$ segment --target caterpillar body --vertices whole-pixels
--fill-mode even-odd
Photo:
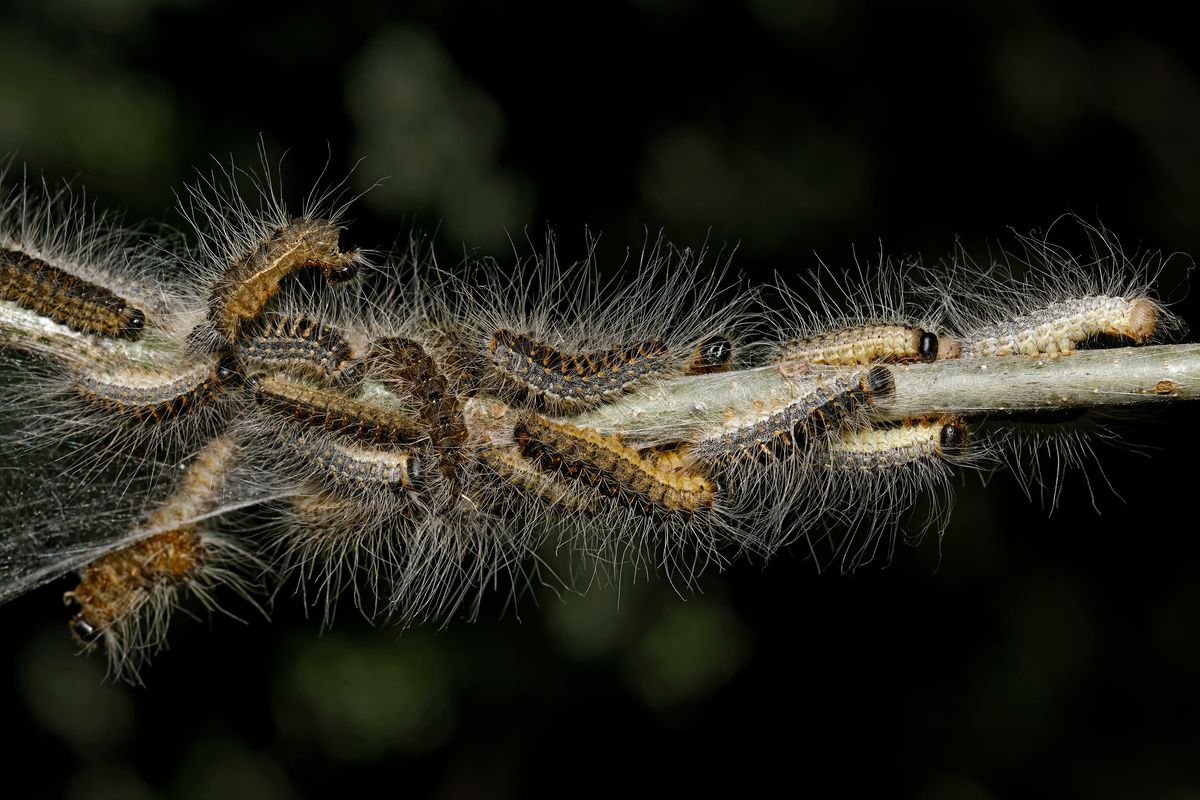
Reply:
[[[457,496],[461,488],[463,451],[468,435],[459,400],[450,388],[434,361],[416,341],[400,337],[385,337],[373,342],[369,359],[373,366],[377,366],[388,381],[403,384],[418,402],[418,413],[427,431],[440,471],[450,485],[452,495]]]
[[[336,433],[369,445],[412,446],[426,437],[415,420],[399,411],[366,402],[332,390],[312,386],[296,380],[275,375],[267,375],[256,379],[253,384],[255,402],[265,410],[283,419]]]
[[[154,423],[172,420],[215,401],[228,387],[240,382],[240,374],[232,360],[227,355],[210,363],[177,372],[156,373],[143,370],[123,372],[81,371],[73,387],[78,396],[89,405],[140,423]]]
[[[655,340],[648,340],[611,349],[574,354],[555,349],[526,335],[503,329],[496,329],[488,343],[487,351],[490,362],[501,375],[532,395],[544,398],[555,406],[567,410],[588,408],[626,392],[640,384],[670,373],[674,359],[663,343]]]
[[[894,379],[886,367],[876,366],[850,377],[833,377],[827,382],[818,382],[810,392],[779,410],[750,419],[732,421],[719,435],[697,441],[694,454],[702,461],[727,465],[743,462],[775,461],[807,452],[810,442],[845,425],[862,410],[886,400],[894,390]]]
[[[806,339],[787,342],[782,347],[780,359],[819,365],[840,366],[868,365],[880,361],[898,363],[922,361],[929,362],[941,358],[955,358],[960,354],[960,345],[955,339],[913,326],[876,324],[844,328],[819,334]]]
[[[223,584],[250,600],[254,589],[251,577],[262,565],[250,552],[211,531],[201,520],[217,506],[239,452],[237,444],[229,438],[216,438],[191,460],[170,497],[153,509],[126,544],[97,558],[81,570],[78,585],[64,595],[64,602],[77,607],[69,625],[74,638],[87,648],[102,646],[108,656],[113,674],[137,682],[139,667],[163,646],[169,619],[182,591],[193,596],[210,609],[215,607],[214,590]]]
[[[717,492],[715,484],[703,474],[666,471],[658,468],[654,462],[621,443],[617,437],[605,437],[589,429],[581,429],[567,423],[556,423],[531,413],[514,427],[513,438],[522,454],[543,469],[592,487],[602,496],[648,511],[651,507],[667,511],[696,512],[713,506]]]
[[[0,247],[0,299],[9,300],[80,332],[112,337],[135,339],[141,336],[146,323],[144,312],[104,286],[94,284],[42,260],[18,251]]]
[[[241,359],[266,368],[293,368],[324,379],[332,383],[353,384],[361,375],[361,365],[347,337],[341,332],[317,320],[300,315],[275,315],[259,317],[249,324],[238,341],[236,351]]]

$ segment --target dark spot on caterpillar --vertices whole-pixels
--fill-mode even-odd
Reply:
[[[936,333],[926,331],[920,331],[918,349],[918,353],[921,360],[928,362],[936,360],[938,355],[939,345],[939,339]]]
[[[700,375],[727,371],[731,366],[733,350],[732,342],[722,335],[713,335],[702,341],[693,354],[686,371],[690,375]]]
[[[966,447],[968,435],[966,426],[963,420],[955,418],[943,425],[939,435],[939,443],[942,456],[955,456],[960,454]]]

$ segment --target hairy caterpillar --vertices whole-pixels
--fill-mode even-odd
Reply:
[[[663,342],[648,340],[615,348],[575,354],[560,351],[527,336],[504,329],[496,329],[487,345],[488,357],[495,369],[507,379],[533,395],[545,398],[553,405],[569,410],[590,407],[631,389],[641,383],[669,374],[673,359]]]
[[[80,373],[73,387],[77,395],[86,403],[110,413],[142,423],[154,423],[170,420],[215,400],[230,386],[240,383],[240,374],[230,355],[224,355],[207,364],[177,372],[154,373],[142,370],[122,372],[84,370]]]
[[[236,351],[240,359],[268,368],[295,368],[336,383],[353,383],[359,375],[361,365],[347,337],[339,331],[317,320],[300,315],[265,315],[257,318],[247,326],[237,344]]]
[[[373,341],[369,358],[371,364],[382,372],[387,382],[404,384],[418,402],[418,412],[428,434],[440,471],[449,484],[452,496],[456,496],[460,490],[463,455],[462,451],[468,436],[468,431],[463,418],[460,401],[453,393],[433,360],[416,341],[400,337],[386,337]]]
[[[275,442],[298,463],[314,475],[323,477],[327,483],[339,486],[375,487],[397,492],[408,490],[420,476],[419,461],[412,452],[388,450],[375,451],[327,440],[317,434],[285,425],[280,427]]]
[[[297,380],[275,375],[265,375],[253,381],[254,399],[259,406],[282,419],[340,434],[369,445],[384,444],[404,447],[413,445],[426,437],[412,418],[396,410],[369,403],[332,390],[311,386]]]
[[[230,166],[186,189],[191,205],[183,211],[201,241],[190,266],[197,284],[191,291],[204,306],[204,322],[191,334],[194,342],[211,350],[236,345],[245,326],[260,315],[280,291],[284,278],[297,270],[318,268],[327,284],[336,285],[352,281],[368,262],[362,250],[341,251],[339,243],[345,206],[336,207],[332,199],[340,187],[323,194],[311,193],[299,217],[288,213],[263,151],[261,173],[255,174]],[[257,206],[251,205],[239,184],[245,181],[259,198]]]
[[[1166,263],[1157,254],[1127,255],[1112,234],[1100,228],[1072,218],[1086,240],[1091,258],[1079,257],[1045,237],[1017,236],[1020,251],[1006,252],[1004,260],[981,266],[961,252],[942,283],[942,302],[954,326],[961,332],[963,356],[1050,355],[1069,353],[1096,337],[1113,337],[1137,345],[1170,338],[1181,330],[1183,323],[1149,292]]]
[[[474,610],[481,591],[508,577],[514,594],[539,569],[542,545],[580,554],[580,576],[647,567],[683,585],[741,550],[769,553],[784,542],[806,540],[821,565],[839,557],[848,570],[891,548],[902,512],[928,496],[931,509],[919,530],[942,530],[952,468],[982,465],[981,455],[1008,448],[1012,421],[984,413],[1004,404],[922,405],[921,386],[945,393],[936,376],[955,375],[965,388],[1005,358],[998,348],[945,364],[998,320],[1022,320],[1074,297],[1125,297],[1134,309],[1154,308],[1155,329],[1133,339],[1161,338],[1174,320],[1147,289],[1047,297],[1034,283],[1003,283],[1005,303],[986,296],[992,284],[881,262],[880,276],[852,273],[829,293],[825,278],[812,278],[813,301],[780,286],[784,309],[755,313],[756,293],[727,286],[722,270],[701,270],[703,254],[652,241],[611,284],[602,283],[590,257],[580,268],[559,268],[554,249],[506,271],[485,260],[445,273],[415,245],[370,279],[334,292],[327,288],[366,260],[340,246],[343,211],[311,198],[300,218],[287,213],[270,178],[230,170],[188,191],[200,245],[163,256],[187,275],[162,274],[160,290],[126,293],[115,279],[96,282],[148,313],[141,337],[81,334],[12,300],[0,300],[0,346],[20,352],[10,398],[52,380],[70,391],[33,391],[3,411],[33,469],[5,505],[39,517],[35,529],[0,538],[0,600],[71,570],[83,570],[76,632],[114,631],[116,650],[148,652],[159,646],[158,619],[181,588],[204,594],[224,553],[250,564],[269,557],[330,620],[337,598],[349,593],[362,612],[403,623]],[[177,454],[203,452],[233,439],[245,444],[228,485],[203,504],[202,457],[181,470]],[[122,612],[108,587],[135,584],[133,576],[154,576],[135,614]],[[104,536],[89,528],[70,533],[73,516],[94,509],[98,526],[132,533]],[[1191,396],[1186,373],[1172,373],[1171,384],[1146,396]],[[86,417],[93,440],[65,433],[64,421]],[[70,493],[94,484],[108,486],[116,500],[89,493],[76,505]],[[6,238],[4,247],[56,264],[45,252]],[[29,499],[44,484],[62,496],[42,506]],[[264,201],[252,205],[237,187],[247,177]],[[1053,339],[1059,351],[1088,343],[1073,333]],[[316,286],[295,272],[311,267],[325,272]],[[208,519],[229,520],[218,536]],[[94,274],[66,259],[71,274]],[[38,449],[41,430],[59,430]],[[1125,272],[1115,261],[1099,272]]]
[[[942,358],[954,358],[960,354],[960,346],[954,339],[912,326],[875,324],[841,329],[815,335],[807,339],[791,341],[783,345],[779,358],[820,365],[841,366],[866,365],[879,361],[898,362],[921,361],[927,362]]]
[[[603,499],[577,485],[572,481],[554,473],[544,471],[535,463],[524,456],[518,447],[482,447],[479,458],[496,475],[499,481],[535,497],[548,506],[586,513],[596,513],[602,509]]]
[[[748,419],[731,420],[719,435],[702,439],[696,444],[695,453],[701,460],[718,464],[733,464],[741,461],[756,462],[778,460],[806,450],[810,441],[845,424],[862,409],[886,400],[894,388],[893,377],[886,367],[876,366],[850,377],[834,377],[827,382],[818,382],[808,394],[778,410]]]
[[[946,330],[940,311],[918,301],[932,289],[924,284],[928,277],[912,264],[889,261],[881,256],[874,270],[859,263],[838,280],[823,264],[808,276],[806,290],[817,297],[809,301],[799,292],[781,284],[776,287],[783,308],[774,312],[773,317],[780,330],[785,333],[778,350],[778,359],[819,365],[840,366],[868,365],[877,362],[924,362],[959,357],[961,350],[958,340]]]
[[[103,286],[96,285],[44,261],[15,250],[0,247],[0,300],[10,300],[78,331],[112,337],[135,338],[140,336],[145,326],[145,313]]]
[[[580,482],[595,489],[598,494],[647,511],[652,507],[668,511],[696,512],[714,505],[717,492],[715,484],[702,474],[662,470],[655,463],[622,444],[616,437],[604,437],[590,430],[578,428],[568,423],[555,423],[531,413],[517,423],[512,436],[522,454],[545,470]]]
[[[809,537],[814,551],[828,542],[829,556],[818,556],[818,563],[839,558],[843,570],[853,570],[871,562],[883,547],[889,560],[893,556],[895,538],[906,512],[921,498],[930,504],[923,522],[909,528],[905,541],[915,545],[930,531],[942,534],[951,504],[950,479],[955,466],[974,466],[984,461],[985,451],[969,432],[968,422],[958,415],[905,420],[897,424],[846,430],[832,440],[818,463],[812,493],[828,498],[820,511],[827,519],[816,522],[829,530],[825,537]]]
[[[79,584],[64,595],[64,601],[77,609],[70,621],[71,632],[85,647],[103,646],[114,674],[136,681],[139,666],[163,646],[169,619],[182,591],[199,599],[208,609],[216,608],[213,592],[218,586],[227,585],[249,600],[252,585],[245,576],[255,573],[258,560],[240,546],[207,530],[199,521],[216,507],[238,452],[235,442],[218,437],[192,459],[171,496],[154,508],[125,545],[101,556],[81,570]]]
[[[594,262],[595,241],[589,242],[589,259],[569,271],[557,266],[554,239],[548,240],[545,253],[511,270],[477,268],[462,280],[449,282],[441,292],[457,296],[445,302],[457,320],[455,337],[467,368],[478,373],[482,388],[511,402],[553,413],[574,413],[685,372],[699,348],[717,334],[735,343],[755,321],[747,309],[754,299],[754,292],[734,292],[726,284],[725,268],[701,270],[706,252],[677,251],[660,238],[649,242],[628,272],[606,285],[597,280]]]

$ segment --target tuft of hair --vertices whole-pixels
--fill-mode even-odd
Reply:
[[[1029,500],[1036,499],[1051,512],[1055,509],[1072,474],[1077,474],[1085,483],[1093,508],[1099,513],[1098,489],[1118,494],[1105,473],[1098,449],[1119,447],[1124,453],[1137,452],[1137,447],[1121,436],[1115,426],[1117,422],[1100,411],[1068,408],[1037,412],[1009,413],[993,412],[979,420],[975,427],[980,437],[986,439],[989,449],[996,454],[998,466],[1009,470]]]

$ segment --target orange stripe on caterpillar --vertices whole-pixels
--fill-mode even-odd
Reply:
[[[146,370],[131,370],[123,372],[83,371],[72,386],[77,395],[87,403],[115,414],[141,422],[156,422],[178,417],[216,400],[228,387],[241,382],[236,362],[227,354],[208,364],[177,372],[154,372]]]
[[[345,486],[379,487],[399,492],[411,488],[413,481],[419,477],[419,463],[410,451],[373,450],[330,442],[319,436],[286,427],[275,436],[278,444],[309,468],[310,473],[336,485]]]
[[[544,470],[595,488],[598,493],[647,512],[654,508],[670,511],[693,512],[713,507],[716,491],[714,483],[704,475],[687,471],[665,471],[658,468],[653,460],[624,445],[617,436],[604,436],[593,430],[555,422],[531,414],[522,419],[514,428],[513,438],[521,453]]]
[[[1150,340],[1157,330],[1161,312],[1159,305],[1150,299],[1094,295],[1058,302],[1015,317],[976,328],[964,337],[963,356],[986,357],[1016,355],[1051,355],[1071,352],[1090,337],[1106,335],[1130,340],[1135,344],[1142,344]]]
[[[400,337],[388,337],[373,342],[368,359],[372,366],[380,368],[387,383],[402,383],[419,404],[419,414],[429,433],[431,442],[441,473],[451,484],[453,493],[457,494],[461,483],[462,451],[468,436],[468,432],[458,398],[450,389],[434,361],[416,341]]]
[[[128,304],[126,300],[105,287],[91,283],[78,276],[18,251],[0,247],[0,299],[12,301],[23,307],[80,332],[116,338],[138,339],[145,328],[145,312]]]
[[[271,236],[226,268],[211,288],[208,306],[208,320],[227,345],[239,340],[244,324],[258,316],[278,291],[282,280],[289,273],[304,268],[315,267],[321,270],[327,283],[336,284],[351,280],[357,275],[359,256],[358,251],[342,252],[338,247],[339,227],[331,222],[320,219],[297,218],[276,230]]]
[[[425,437],[418,428],[418,423],[406,415],[394,410],[363,402],[332,390],[318,388],[277,375],[259,377],[254,383],[254,399],[263,408],[280,417],[340,434],[370,445],[411,446]]]
[[[894,393],[894,379],[889,368],[876,366],[850,377],[836,377],[816,385],[811,392],[776,412],[696,443],[692,451],[700,460],[713,463],[756,462],[777,460],[806,450],[811,440],[838,429],[861,410],[876,404]]]
[[[360,371],[354,352],[344,334],[331,327],[302,315],[259,317],[247,325],[237,346],[237,353],[243,359],[270,366],[293,367],[317,374],[330,381],[340,383],[353,383]]]
[[[960,354],[960,346],[957,340],[915,327],[896,325],[863,325],[834,330],[784,344],[777,360],[831,366],[863,366],[882,361],[892,363],[917,362],[930,362],[938,359],[957,358]]]
[[[528,336],[504,329],[496,329],[488,343],[487,355],[492,366],[507,379],[535,396],[543,397],[552,403],[570,409],[581,409],[595,406],[626,392],[638,385],[672,373],[673,358],[667,347],[657,340],[648,340],[613,349],[594,351],[577,355],[559,351]]]

